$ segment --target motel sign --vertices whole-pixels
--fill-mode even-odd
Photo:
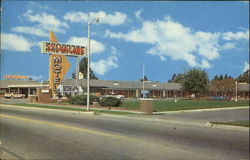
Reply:
[[[57,39],[52,31],[51,33],[50,31],[50,41],[42,41],[41,44],[41,53],[49,54],[49,87],[52,91],[52,95],[55,95],[58,90],[59,92],[59,86],[61,83],[64,77],[68,71],[70,67],[70,64],[66,56],[74,56],[72,57],[85,56],[86,54],[86,47],[84,46],[80,46],[68,44],[58,43]]]

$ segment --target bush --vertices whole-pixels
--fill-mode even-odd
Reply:
[[[65,93],[65,97],[67,97],[69,99],[73,96],[69,93]]]
[[[120,99],[113,97],[104,97],[106,98],[102,98],[100,101],[100,105],[103,106],[119,106],[120,102],[121,102]]]
[[[86,105],[87,103],[87,95],[78,95],[74,96],[71,96],[69,99],[69,103],[71,104]],[[90,95],[90,104],[93,104],[93,102],[97,102],[101,101],[99,99],[99,97],[92,95]]]

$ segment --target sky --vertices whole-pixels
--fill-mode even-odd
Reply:
[[[145,70],[145,75],[152,81],[166,82],[175,74],[182,73],[189,69],[198,68],[205,70],[208,74],[210,79],[216,75],[227,74],[235,78],[237,77],[249,68],[249,2],[244,1],[234,2],[225,1],[217,2],[207,1],[203,2],[187,1],[180,2],[176,1],[122,1],[100,2],[96,1],[92,2],[88,1],[23,1],[21,2],[4,0],[1,4],[1,80],[6,75],[25,75],[39,81],[48,80],[49,55],[40,52],[40,45],[41,41],[49,41],[49,31],[54,31],[59,43],[67,43],[76,45],[87,46],[88,28],[88,22],[98,17],[100,20],[99,24],[93,23],[91,27],[91,67],[98,78],[102,80],[111,80],[136,81],[143,77],[143,63]],[[70,78],[75,69],[76,57],[68,57],[71,67],[65,78]]]

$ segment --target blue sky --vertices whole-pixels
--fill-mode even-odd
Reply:
[[[177,2],[173,1],[159,2],[150,1],[138,2],[129,1],[107,2],[59,1],[26,1],[22,2],[14,1],[2,1],[1,51],[1,78],[5,75],[23,75],[30,76],[37,80],[48,80],[48,55],[40,53],[40,41],[49,41],[49,30],[54,31],[59,42],[81,45],[87,45],[87,23],[94,18],[99,17],[101,23],[92,25],[91,60],[91,66],[99,79],[106,80],[124,80],[133,81],[142,78],[142,66],[145,65],[145,74],[150,80],[164,82],[170,79],[174,73],[183,73],[185,70],[193,68],[202,68],[209,74],[209,78],[213,78],[217,74],[226,74],[236,77],[249,68],[249,2],[197,2],[193,1],[189,2]],[[75,58],[69,57],[71,67],[67,75],[69,78],[75,69]]]

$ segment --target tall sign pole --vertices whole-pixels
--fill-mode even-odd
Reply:
[[[87,64],[88,62],[87,69],[87,111],[89,110],[90,98],[90,37],[91,27],[91,23],[92,22],[88,23],[88,51],[87,55],[88,53],[88,57]]]
[[[88,60],[87,71],[87,111],[89,110],[90,102],[90,53],[91,55],[90,48],[90,40],[91,32],[90,34],[91,30],[91,26],[94,21],[97,23],[99,23],[99,18],[95,18],[97,19],[94,19],[88,23],[88,54],[87,52],[88,56]]]

